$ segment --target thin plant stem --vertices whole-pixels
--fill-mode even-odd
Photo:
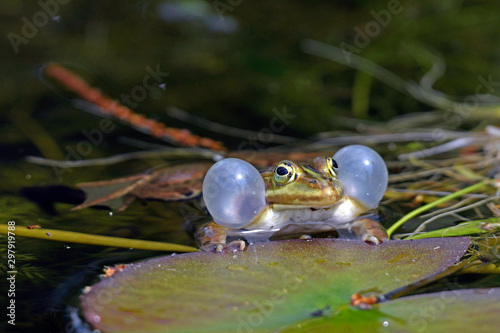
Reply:
[[[423,222],[411,235],[421,232],[425,230],[426,225],[437,219],[453,214],[455,214],[454,216],[458,219],[456,213],[474,208],[493,200],[500,199],[498,198],[500,197],[496,196],[495,197],[491,197],[463,207],[458,208],[453,210],[449,210],[434,216]],[[452,208],[451,206],[450,209]]]
[[[82,233],[52,229],[33,229],[31,230],[23,226],[16,226],[14,231],[8,231],[9,226],[5,224],[0,224],[0,234],[42,239],[47,240],[90,245],[95,245],[111,247],[130,248],[145,250],[167,251],[178,252],[194,252],[199,250],[194,247],[176,244],[153,241],[139,240],[115,237],[104,236]]]
[[[421,216],[421,218],[430,218],[439,214],[449,212],[452,210],[457,209],[464,206],[464,205],[469,204],[469,202],[475,200],[473,199],[475,198],[471,197],[464,196],[465,198],[456,204],[452,206],[441,209]],[[448,193],[448,195],[450,194],[452,193]],[[486,196],[484,197],[488,197],[490,196]]]
[[[220,134],[247,139],[252,136],[256,136],[260,133],[256,131],[247,130],[224,125],[199,117],[193,115],[185,111],[175,107],[169,107],[167,110],[167,114],[171,117],[176,119],[182,121],[186,122],[192,125],[196,125],[203,128]],[[278,135],[274,133],[272,137],[272,142],[275,143],[284,144],[295,143],[301,141],[300,139],[288,136]]]
[[[161,150],[139,151],[121,154],[103,158],[99,158],[84,160],[78,160],[74,161],[70,160],[65,160],[67,161],[49,159],[33,156],[27,156],[26,161],[36,164],[64,168],[85,167],[89,166],[110,165],[120,163],[134,159],[161,158],[168,158],[172,159],[179,158],[200,158],[212,160],[220,156],[224,156],[224,154],[205,149],[187,148],[166,148]]]
[[[422,213],[434,207],[451,200],[478,189],[488,184],[488,181],[484,181],[470,186],[449,195],[439,199],[431,203],[427,204],[412,211],[404,216],[390,227],[387,231],[389,237],[400,227],[406,222],[412,218],[417,216]]]

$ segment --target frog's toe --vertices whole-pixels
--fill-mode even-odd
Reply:
[[[227,244],[219,243],[212,243],[206,244],[200,247],[200,251],[201,250],[205,252],[222,253],[229,253],[233,252],[244,251],[246,248],[247,244],[242,240],[237,240],[231,242]]]
[[[236,240],[231,242],[225,246],[225,249],[233,252],[238,251],[243,251],[246,249],[247,245],[244,240]]]
[[[224,244],[216,243],[208,243],[201,246],[200,245],[200,250],[204,252],[221,252],[224,248]]]
[[[363,241],[371,245],[377,245],[382,243],[383,241],[384,240],[380,239],[373,235],[366,235],[363,239]]]
[[[374,220],[367,218],[364,218],[356,220],[352,223],[351,229],[359,238],[369,244],[374,245],[380,244],[387,240],[388,236],[386,231],[381,224]]]

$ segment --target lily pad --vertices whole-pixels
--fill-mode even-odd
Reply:
[[[375,332],[382,329],[386,332],[466,332],[474,330],[480,332],[497,332],[500,325],[500,288],[491,288],[489,289],[474,289],[445,291],[402,298],[377,305],[372,310],[362,310],[346,307],[330,315],[307,320],[290,326],[282,331],[287,333],[298,332],[302,333],[311,332]]]
[[[105,332],[185,332],[203,328],[204,332],[248,331],[259,332],[273,331],[308,318],[324,308],[337,309],[348,305],[352,294],[367,292],[381,294],[407,285],[441,272],[459,260],[468,248],[470,240],[465,238],[449,238],[406,241],[389,241],[377,246],[371,246],[361,241],[324,239],[275,241],[250,245],[246,251],[220,254],[210,253],[191,253],[158,258],[129,265],[122,271],[94,285],[89,292],[82,296],[81,305],[84,317],[95,328]]]

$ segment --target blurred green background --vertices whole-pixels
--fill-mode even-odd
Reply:
[[[28,154],[50,158],[65,157],[69,147],[75,148],[85,137],[82,131],[98,128],[100,117],[73,108],[71,95],[57,88],[40,73],[44,65],[52,61],[73,70],[115,100],[142,85],[149,68],[159,68],[164,75],[163,86],[152,89],[131,108],[170,126],[190,129],[193,133],[223,141],[230,148],[236,148],[242,141],[169,117],[166,108],[174,106],[197,116],[230,126],[257,131],[268,127],[276,109],[286,108],[294,117],[279,134],[305,138],[323,131],[340,130],[353,126],[340,122],[338,116],[384,122],[406,113],[430,111],[431,107],[349,67],[303,53],[303,39],[314,39],[334,46],[351,45],[357,55],[370,60],[406,80],[418,82],[439,60],[447,69],[432,87],[436,90],[458,98],[476,93],[479,75],[500,82],[500,1],[442,1],[237,1],[98,1],[44,0],[40,1],[2,0],[0,4],[0,69],[0,215],[3,223],[14,219],[18,225],[41,224],[46,227],[87,232],[193,244],[182,228],[183,214],[178,204],[151,203],[145,206],[138,203],[117,218],[105,211],[67,212],[71,206],[59,205],[60,216],[49,216],[17,194],[20,187],[44,184],[63,184],[71,186],[78,182],[108,179],[146,170],[152,165],[137,161],[110,167],[76,169],[58,178],[51,168],[28,164],[23,160]],[[18,320],[27,331],[52,329],[62,322],[64,306],[91,278],[74,278],[83,272],[94,276],[103,264],[90,264],[112,253],[90,247],[17,239],[23,257],[19,257],[19,294]],[[163,143],[115,122],[117,128],[84,158],[93,158],[137,150],[120,139],[126,137],[159,144]]]
[[[248,2],[244,0],[228,2],[222,1],[129,1],[118,4],[110,1],[67,2],[45,1],[57,4],[56,17],[43,24],[42,6],[35,1],[5,1],[0,4],[2,33],[1,48],[2,74],[0,96],[3,143],[20,144],[27,141],[23,131],[10,126],[8,111],[19,110],[36,121],[59,142],[86,127],[94,127],[98,119],[60,106],[62,100],[39,79],[41,65],[54,61],[75,70],[116,100],[142,83],[148,66],[170,74],[165,78],[166,90],[157,89],[135,106],[135,110],[171,125],[190,126],[168,118],[165,111],[168,106],[175,106],[196,115],[231,126],[257,130],[268,124],[273,109],[286,107],[296,116],[286,128],[287,133],[304,136],[341,127],[333,116],[353,116],[353,88],[363,84],[363,79],[354,69],[305,54],[301,50],[301,43],[305,37],[333,45],[362,45],[357,53],[405,79],[419,81],[434,63],[430,54],[439,55],[446,64],[446,74],[433,85],[435,89],[449,95],[462,96],[475,93],[479,75],[500,77],[497,64],[500,49],[498,29],[499,3],[492,1],[296,1]],[[429,110],[428,106],[423,105],[380,82],[374,81],[367,86],[361,96],[369,99],[354,116],[386,121],[399,114]],[[23,39],[24,18],[39,25],[32,37]],[[195,127],[196,133],[225,138]],[[364,38],[357,37],[359,31],[366,33]],[[397,8],[387,18],[390,8]]]

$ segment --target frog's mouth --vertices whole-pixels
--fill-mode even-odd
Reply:
[[[348,198],[340,194],[340,196],[335,196],[335,198],[330,200],[324,204],[318,204],[319,201],[325,202],[326,201],[323,197],[323,200],[303,200],[302,202],[298,201],[297,203],[289,204],[268,203],[268,207],[269,207],[275,211],[292,210],[309,210],[314,211],[331,209],[339,205]]]
[[[297,205],[269,205],[264,208],[260,214],[256,216],[252,222],[247,227],[254,229],[267,229],[280,228],[291,223],[302,223],[332,221],[337,224],[349,222],[371,209],[361,202],[353,198],[344,197],[334,205],[323,207],[310,207],[306,206],[300,207]]]
[[[309,235],[311,236],[321,234],[328,234],[330,236],[338,236],[337,230],[342,227],[347,230],[347,226],[342,226],[334,225],[324,221],[318,222],[303,223],[299,224],[293,223],[288,224],[280,228],[245,230],[247,229],[235,229],[227,231],[228,239],[230,242],[231,238],[238,239],[245,238],[250,243],[258,243],[271,240],[300,238],[303,235]]]
[[[344,199],[343,189],[340,181],[336,180],[332,180],[327,183],[312,189],[306,187],[293,190],[289,193],[285,192],[280,192],[279,195],[274,194],[270,197],[269,192],[266,192],[266,201],[269,206],[278,211],[292,209],[313,209],[317,210],[322,209],[327,209],[335,206]]]

